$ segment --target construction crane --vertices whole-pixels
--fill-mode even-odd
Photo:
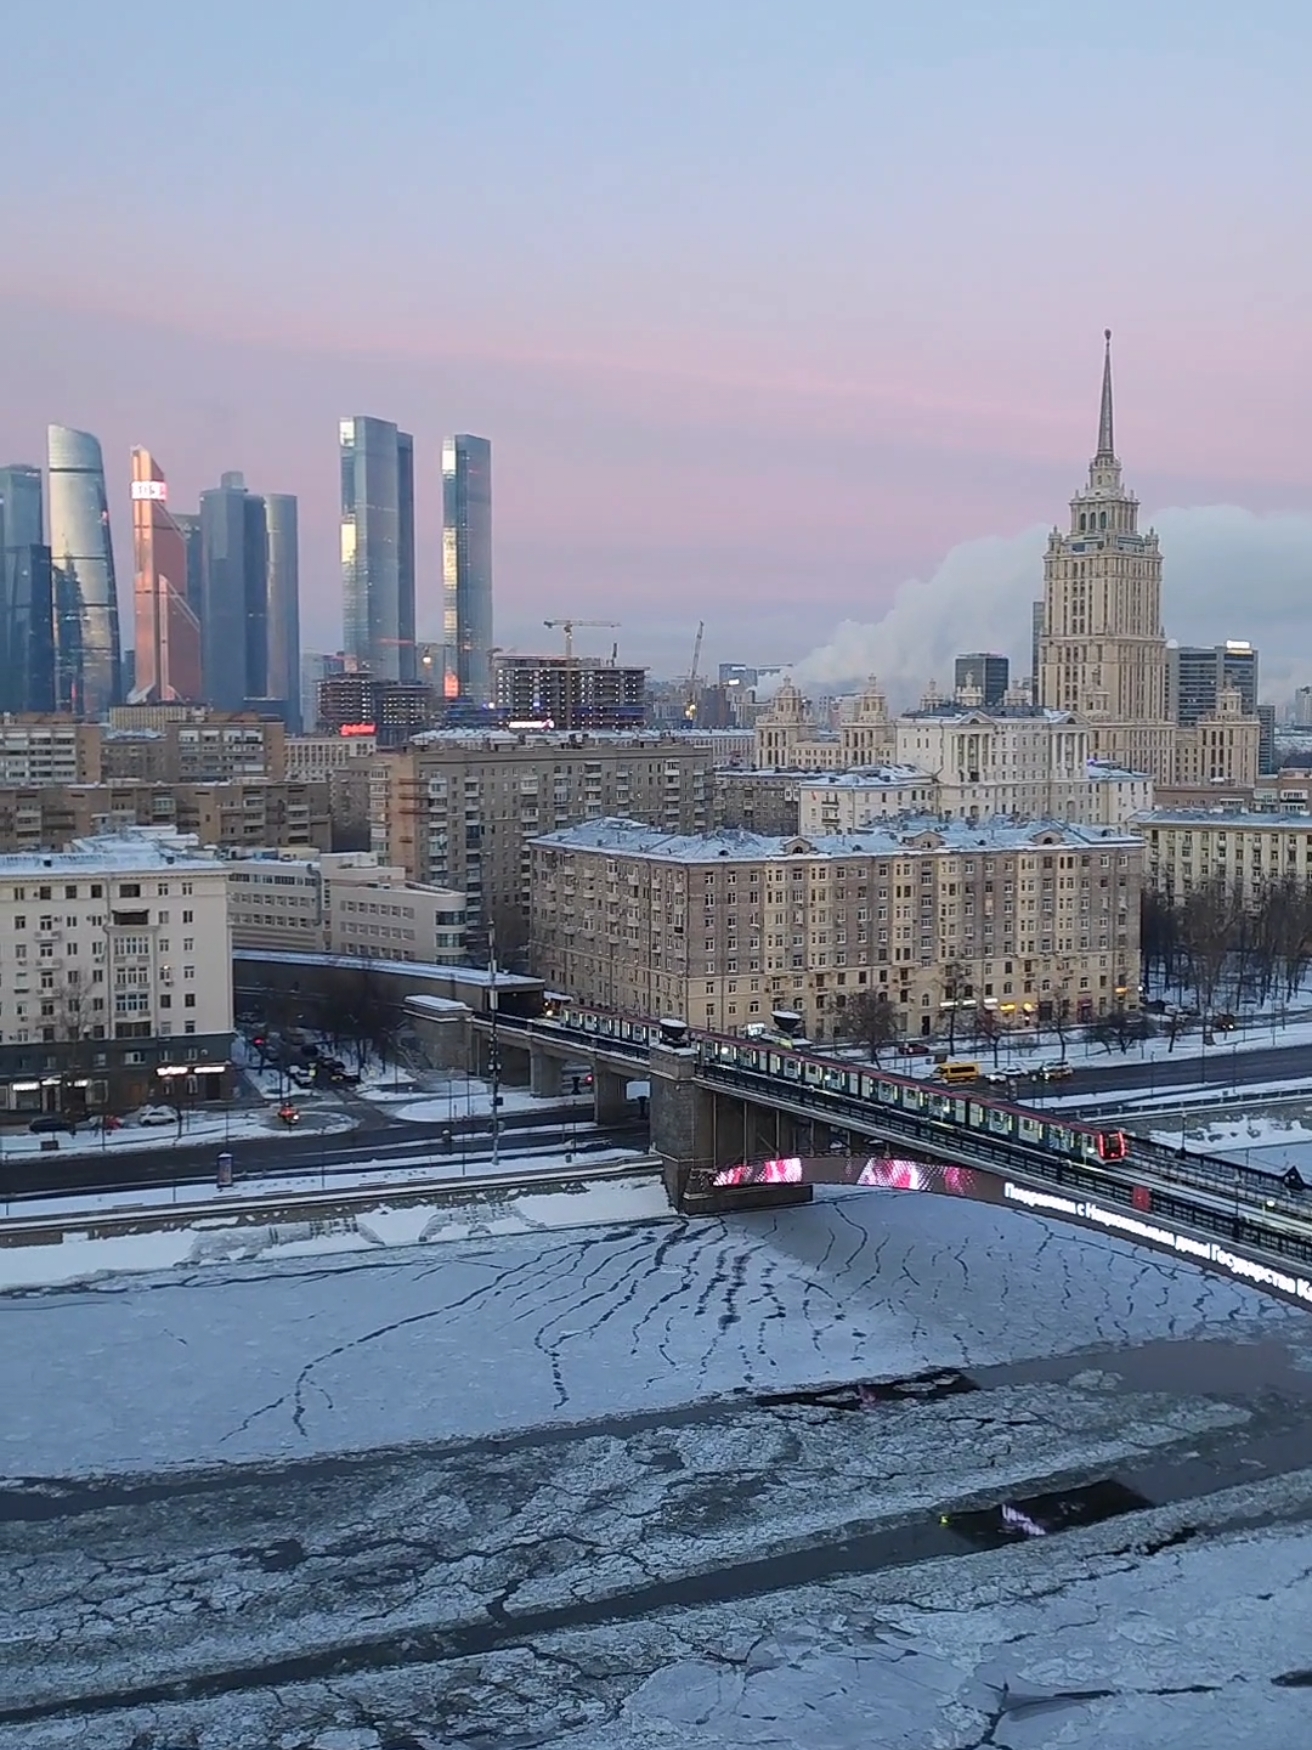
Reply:
[[[700,659],[704,632],[704,620],[698,624],[688,682],[684,713],[685,721],[690,722],[695,721],[697,710],[697,689]]]
[[[563,629],[565,638],[565,657],[567,661],[573,659],[573,634],[576,627],[605,627],[618,629],[620,623],[606,620],[562,618],[560,619],[548,619],[543,622],[548,629]]]

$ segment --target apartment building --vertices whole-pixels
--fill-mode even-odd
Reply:
[[[819,726],[806,699],[792,681],[787,679],[757,716],[754,727],[754,758],[757,769],[842,770],[876,764],[896,757],[896,738],[883,692],[873,678],[836,731]]]
[[[1183,788],[1216,785],[1251,787],[1258,781],[1263,724],[1257,715],[1248,715],[1243,694],[1238,687],[1222,687],[1215,709],[1196,716],[1176,733],[1174,776],[1176,786]]]
[[[1090,759],[1080,768],[1045,777],[1006,763],[1009,756],[1002,754],[995,766],[966,769],[964,782],[907,766],[838,773],[807,774],[798,779],[798,830],[807,833],[845,832],[907,812],[933,813],[947,820],[976,821],[995,817],[1059,819],[1119,828],[1153,805],[1153,784],[1146,774],[1129,773],[1108,763]]]
[[[1144,865],[1143,840],[1111,829],[1052,823],[901,821],[838,837],[778,837],[726,831],[704,836],[675,835],[629,820],[604,819],[538,837],[531,848],[531,964],[549,986],[624,1012],[680,1015],[696,1025],[734,1030],[765,1020],[780,1003],[802,1012],[810,1037],[842,1033],[844,1008],[865,990],[885,992],[910,1036],[937,1032],[945,1005],[993,1008],[1005,1027],[1032,1027],[1061,1003],[1073,1019],[1087,1020],[1140,1001],[1139,915]]]
[[[756,727],[757,767],[816,774],[813,783],[799,785],[797,831],[841,831],[908,810],[929,809],[949,819],[982,820],[998,814],[1020,819],[1052,818],[1119,827],[1153,803],[1152,779],[1093,756],[1091,729],[1070,712],[1008,704],[993,710],[941,700],[931,691],[920,708],[890,720],[882,693],[873,681],[835,733],[817,731],[807,703],[791,682],[784,685]],[[1243,719],[1225,726],[1231,740],[1244,734]],[[734,792],[727,782],[722,787],[727,799]]]
[[[805,775],[794,771],[716,769],[713,780],[712,826],[716,830],[742,830],[770,835],[795,835],[799,825],[799,787]]]
[[[95,782],[101,778],[101,725],[82,722],[61,714],[38,714],[22,715],[6,713],[0,720],[0,785],[41,785]]]
[[[186,716],[160,716],[170,707],[146,706],[115,707],[111,724],[102,730],[100,778],[118,782],[216,783],[255,778],[279,780],[286,776],[285,727],[279,719],[247,713],[222,713],[203,708],[188,709]],[[133,721],[133,713],[141,713],[140,721]]]
[[[462,893],[407,882],[403,869],[381,865],[371,853],[332,853],[311,857],[284,848],[228,860],[232,939],[235,948],[334,954],[429,964],[460,964],[465,953],[465,899]]]
[[[0,853],[62,849],[78,838],[140,826],[160,827],[195,836],[203,845],[230,848],[276,844],[332,848],[329,785],[258,780],[210,784],[112,783],[0,788]]]
[[[1249,902],[1266,881],[1291,878],[1303,885],[1312,877],[1312,815],[1248,811],[1210,812],[1183,810],[1155,810],[1141,817],[1135,825],[1146,841],[1148,883],[1173,903],[1199,888],[1219,880]]]
[[[172,1097],[217,1098],[227,1090],[232,1024],[231,954],[225,865],[188,839],[168,833],[137,831],[79,839],[62,852],[0,855],[0,1113],[121,1111],[144,1100]]]
[[[708,827],[711,811],[713,756],[705,746],[677,737],[623,733],[562,735],[473,734],[445,731],[419,737],[408,747],[378,757],[372,768],[370,807],[373,849],[380,860],[403,868],[408,879],[465,893],[470,933],[481,949],[493,924],[503,959],[517,952],[527,940],[530,863],[526,842],[537,834],[586,820],[621,814],[648,821],[670,833],[697,833]]]
[[[377,756],[378,744],[376,733],[338,733],[287,737],[284,747],[285,771],[287,778],[305,782],[326,781],[338,772],[360,770],[367,774],[369,763]]]

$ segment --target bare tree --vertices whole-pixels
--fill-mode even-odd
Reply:
[[[942,1002],[947,1007],[948,1030],[948,1049],[950,1056],[955,1052],[958,1010],[958,1005],[964,998],[965,987],[968,979],[968,970],[959,960],[951,960],[944,965],[941,976]]]
[[[981,1004],[973,1011],[973,1023],[975,1036],[978,1041],[992,1052],[994,1070],[998,1067],[1000,1047],[1004,1030],[1001,1018],[995,1008]]]
[[[1152,888],[1145,888],[1141,904],[1141,943],[1145,980],[1151,986],[1154,966],[1158,969],[1163,990],[1178,980],[1181,967],[1179,913],[1168,897]]]
[[[857,994],[846,1009],[846,1029],[850,1037],[868,1050],[873,1064],[880,1066],[882,1050],[898,1038],[900,1033],[897,1012],[885,993],[867,990]]]
[[[1229,885],[1224,876],[1218,874],[1193,889],[1186,897],[1180,909],[1180,939],[1191,979],[1205,1017],[1210,1016],[1222,987],[1227,964],[1237,933],[1242,912],[1242,898]]]

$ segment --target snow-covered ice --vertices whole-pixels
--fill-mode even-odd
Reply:
[[[2,1296],[0,1548],[7,1678],[0,1690],[0,1750],[402,1750],[458,1743],[619,1750],[758,1744],[810,1750],[1178,1746],[1284,1748],[1304,1740],[1312,1610],[1311,1478],[1312,1339],[1303,1313],[1117,1240],[989,1206],[876,1192],[838,1193],[808,1207],[690,1222],[622,1203],[614,1184],[549,1210],[487,1194],[458,1207],[383,1211],[357,1220],[365,1249],[287,1257],[309,1234],[240,1258],[238,1230],[215,1230],[183,1265]],[[1001,1503],[1048,1536],[999,1534]],[[1086,1488],[1108,1516],[1062,1517]]]

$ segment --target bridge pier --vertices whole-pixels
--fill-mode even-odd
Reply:
[[[562,1060],[537,1043],[531,1043],[529,1050],[529,1090],[533,1096],[546,1099],[558,1100],[561,1095]]]
[[[710,1213],[812,1201],[811,1186],[768,1186],[714,1188],[692,1184],[693,1173],[795,1151],[782,1149],[781,1143],[792,1140],[793,1121],[787,1114],[759,1109],[749,1100],[714,1092],[696,1084],[697,1053],[693,1048],[655,1044],[649,1054],[651,1150],[661,1159],[666,1192],[674,1208],[689,1213]]]
[[[594,1122],[599,1126],[613,1126],[623,1123],[630,1114],[627,1091],[630,1075],[601,1068],[597,1063],[593,1066]]]

